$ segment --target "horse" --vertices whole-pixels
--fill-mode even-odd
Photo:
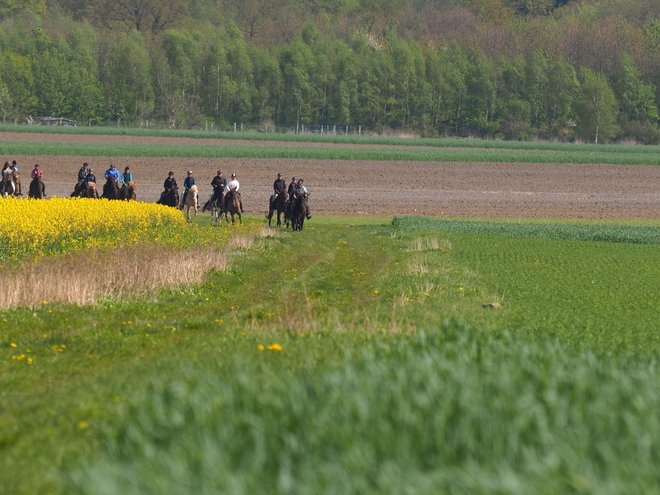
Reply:
[[[23,194],[21,189],[20,175],[19,171],[13,169],[12,174],[12,179],[15,185],[16,190],[14,194],[15,196],[19,196]]]
[[[222,193],[216,194],[212,194],[208,201],[205,204],[202,209],[202,212],[204,212],[209,209],[211,213],[211,222],[218,222],[222,215],[224,197]]]
[[[227,192],[225,206],[226,204],[225,213],[225,218],[228,224],[229,222],[229,215],[231,215],[231,223],[235,225],[235,216],[238,215],[239,223],[242,224],[242,218],[240,200],[237,191],[231,190]]]
[[[163,192],[160,198],[156,203],[172,207],[178,207],[179,201],[179,196],[177,187],[173,185],[169,190]]]
[[[3,198],[9,196],[16,196],[16,185],[13,179],[13,171],[10,169],[4,169],[2,175],[2,181],[0,185],[0,192]]]
[[[83,188],[79,195],[81,196],[79,197],[84,197],[96,199],[99,199],[99,197],[96,183],[92,182],[88,182],[86,188]]]
[[[106,199],[113,200],[117,200],[121,199],[120,190],[119,186],[117,182],[113,177],[109,177],[103,187],[103,192],[102,197]]]
[[[190,213],[191,207],[194,211],[196,217],[197,216],[198,210],[197,204],[198,202],[198,189],[196,185],[192,185],[188,191],[185,202],[184,207],[186,210],[187,220],[190,221],[191,217]]]
[[[281,217],[284,212],[285,214],[286,206],[286,192],[281,192],[283,193],[278,193],[275,199],[269,207],[269,212],[267,216],[268,221],[268,225],[271,226],[271,222],[274,212],[277,211],[277,225],[278,227],[282,225]],[[286,220],[286,214],[285,217]]]
[[[128,183],[123,185],[120,191],[120,198],[127,201],[132,200],[136,201],[136,187],[133,180],[128,182]]]
[[[43,199],[45,194],[45,190],[44,185],[38,175],[35,176],[30,183],[29,188],[29,192],[28,197],[34,199]]]
[[[291,220],[292,230],[297,231],[302,231],[304,222],[307,217],[309,213],[308,205],[307,204],[309,193],[305,192],[306,193],[299,194],[295,199],[291,201]]]

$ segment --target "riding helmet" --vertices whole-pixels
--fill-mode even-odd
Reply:
[[[301,180],[298,180],[298,184],[302,184],[303,183],[303,179],[299,179]]]
[[[231,176],[233,178],[237,177],[236,176],[236,173],[232,173]]]

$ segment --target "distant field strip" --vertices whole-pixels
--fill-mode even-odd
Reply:
[[[271,141],[298,143],[324,143],[399,146],[410,147],[502,149],[511,150],[558,151],[595,153],[656,154],[660,153],[660,146],[583,144],[552,142],[535,142],[488,140],[483,140],[468,138],[404,138],[400,137],[356,135],[298,134],[204,131],[196,130],[141,129],[118,127],[63,127],[0,125],[0,132],[70,135],[135,136],[133,137],[186,138],[203,140],[212,139],[224,140]]]
[[[394,217],[393,226],[398,229],[405,231],[437,231],[455,234],[464,234],[485,237],[490,237],[494,236],[512,238],[593,241],[636,244],[660,244],[660,226],[609,224],[542,223],[524,223],[460,220],[450,220],[427,217]]]
[[[660,154],[640,153],[557,151],[482,149],[434,149],[424,148],[394,149],[390,148],[368,149],[363,148],[275,146],[238,146],[159,144],[93,143],[79,143],[0,141],[0,154],[12,156],[19,155],[29,156],[40,155],[164,157],[209,158],[262,158],[332,160],[416,161],[441,162],[488,162],[511,163],[564,163],[587,164],[653,165],[660,165]]]

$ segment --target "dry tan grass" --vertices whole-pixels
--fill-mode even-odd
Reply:
[[[452,249],[452,244],[450,240],[446,239],[442,239],[438,240],[437,238],[427,239],[423,239],[419,238],[414,241],[408,249],[409,252],[418,251],[422,252],[427,251],[440,251],[446,253],[451,253]]]
[[[15,267],[7,266],[0,269],[0,286],[4,295],[0,303],[0,307],[34,307],[46,301],[51,302],[57,301],[81,305],[95,304],[101,297],[124,297],[130,294],[145,294],[166,286],[179,286],[199,283],[210,269],[223,270],[227,267],[227,257],[222,249],[214,247],[179,249],[151,245],[147,246],[134,246],[129,249],[89,251],[83,254],[77,253],[49,258]]]

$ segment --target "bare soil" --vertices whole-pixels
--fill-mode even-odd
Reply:
[[[314,215],[363,215],[374,216],[419,215],[446,217],[577,218],[588,219],[660,219],[660,167],[650,166],[551,164],[403,162],[282,159],[247,159],[241,158],[203,159],[48,156],[16,156],[5,160],[16,159],[23,175],[23,190],[27,192],[30,170],[37,162],[42,168],[48,196],[68,196],[73,189],[82,162],[88,161],[99,178],[113,162],[121,172],[128,165],[135,177],[139,201],[156,202],[168,172],[173,171],[181,187],[187,170],[193,170],[203,199],[211,194],[210,183],[217,170],[222,170],[227,178],[233,172],[237,173],[247,214],[265,214],[276,173],[282,172],[288,182],[294,175],[303,179],[310,193],[310,206]],[[120,136],[65,136],[67,141],[84,139],[93,142],[162,142],[160,138],[140,138]],[[38,139],[39,134],[0,134],[1,140]],[[223,140],[222,144],[256,144]],[[52,139],[54,135],[41,135],[44,141]],[[179,142],[175,138],[166,142]]]

